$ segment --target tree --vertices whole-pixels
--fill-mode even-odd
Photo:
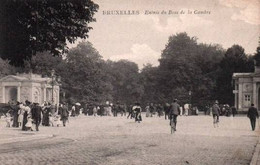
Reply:
[[[97,103],[103,101],[105,96],[104,90],[106,83],[104,82],[103,73],[104,62],[98,52],[93,46],[90,42],[80,42],[77,47],[70,50],[67,55],[65,60],[66,62],[66,68],[60,73],[63,80],[63,89],[68,93],[70,98],[79,102],[90,103]]]
[[[32,58],[29,62],[29,60],[25,60],[24,65],[24,70],[25,72],[29,72],[31,71],[36,74],[40,74],[43,76],[49,76],[51,75],[51,71],[53,68],[56,72],[60,70],[66,69],[64,62],[66,62],[59,56],[54,56],[47,52],[40,52],[42,53],[38,53],[34,56]]]
[[[39,52],[47,51],[56,56],[60,55],[67,51],[67,42],[73,43],[78,38],[85,38],[89,36],[87,34],[91,28],[88,24],[96,20],[92,17],[96,11],[97,13],[98,5],[90,0],[14,0],[0,0],[0,18],[1,22],[0,27],[0,54],[1,58],[10,60],[10,64],[17,66],[23,66],[25,60],[30,60],[32,56]]]
[[[142,97],[143,93],[143,85],[141,81],[139,72],[138,71],[138,66],[136,63],[125,60],[121,60],[117,62],[108,61],[107,63],[108,67],[106,71],[106,73],[108,76],[113,88],[112,97],[113,95],[113,101],[116,102],[118,101],[122,103],[132,104],[136,101],[140,101]]]
[[[159,84],[158,83],[158,67],[154,67],[150,64],[148,64],[144,66],[144,67],[141,71],[141,80],[144,87],[144,94],[142,100],[142,102],[152,103],[150,102],[157,103],[159,99],[161,102],[162,100],[162,98],[161,93],[158,88]]]
[[[175,98],[177,98],[184,102],[190,102],[189,90],[192,92],[192,103],[196,105],[197,104],[205,104],[212,99],[212,94],[214,87],[216,79],[214,76],[218,68],[219,63],[223,57],[224,51],[219,45],[197,44],[197,37],[190,37],[185,33],[180,33],[169,37],[169,40],[164,50],[163,50],[158,69],[158,83],[160,91],[163,95],[165,101],[171,101]]]
[[[256,66],[260,66],[260,46],[258,46],[256,52],[254,56],[254,58],[256,62]]]
[[[241,73],[246,72],[252,72],[254,71],[254,67],[253,58],[246,55],[243,48],[241,46],[237,45],[233,45],[230,49],[229,47],[226,52],[224,57],[220,63],[220,71],[219,71],[216,83],[215,95],[215,99],[217,99],[222,103],[226,103],[232,105],[234,104],[234,99],[232,82],[232,77],[233,73],[237,72]]]
[[[0,57],[0,78],[1,78],[8,75],[15,73],[15,68],[10,65],[9,63],[10,62],[6,60],[2,60]]]

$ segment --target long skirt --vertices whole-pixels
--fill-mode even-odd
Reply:
[[[27,121],[27,117],[28,115],[26,111],[23,116],[22,130],[25,131],[26,131],[29,129],[25,126],[28,120]]]
[[[136,112],[135,121],[141,122],[139,121],[142,121],[142,117],[140,112],[138,112],[137,114]]]

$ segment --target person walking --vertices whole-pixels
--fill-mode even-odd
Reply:
[[[146,117],[149,117],[150,115],[150,107],[148,102],[147,105],[145,108],[146,113]]]
[[[232,112],[233,117],[235,117],[236,113],[237,113],[237,111],[235,107],[236,106],[232,106],[231,110]]]
[[[59,113],[58,113],[61,117],[62,122],[64,127],[66,126],[66,122],[68,121],[69,113],[67,105],[66,107],[66,102],[63,106],[63,104],[60,104],[59,111]]]
[[[35,124],[36,131],[39,131],[39,126],[41,122],[41,119],[42,109],[39,105],[39,103],[34,103],[32,109],[31,108],[32,119]]]
[[[171,119],[174,124],[174,128],[173,126],[174,131],[176,131],[177,121],[177,117],[180,113],[180,106],[177,102],[177,99],[174,99],[173,103],[171,105],[170,110],[169,114],[170,112],[170,121]],[[171,121],[170,124],[171,126]]]
[[[23,111],[24,110],[23,118],[22,129],[24,131],[30,130],[26,127],[26,125],[28,120],[27,120],[29,113],[30,115],[31,110],[30,105],[31,104],[27,99],[25,102],[26,106],[25,104]]]
[[[254,104],[251,104],[251,106],[248,111],[247,116],[250,120],[252,129],[253,132],[255,129],[256,121],[256,117],[259,118],[259,115],[257,110],[254,106]]]
[[[170,104],[166,103],[165,102],[164,108],[165,120],[169,119],[169,118]]]
[[[142,120],[142,116],[141,115],[142,109],[140,105],[140,103],[135,103],[135,106],[133,106],[133,111],[135,111],[135,123],[137,121],[139,124]]]
[[[220,108],[218,104],[218,101],[216,100],[214,105],[212,107],[213,121],[214,129],[217,125],[218,128],[219,118],[219,114]]]

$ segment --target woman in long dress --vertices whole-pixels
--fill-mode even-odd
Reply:
[[[26,106],[24,108],[23,122],[22,129],[23,131],[27,131],[29,129],[25,126],[28,121],[28,118],[27,120],[29,113],[30,115],[30,110],[31,110],[29,106],[30,104],[30,102],[26,102]]]

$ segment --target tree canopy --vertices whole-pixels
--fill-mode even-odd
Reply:
[[[98,10],[98,5],[90,0],[14,0],[0,0],[0,18],[1,22],[0,27],[0,55],[2,59],[8,59],[12,65],[19,66],[23,66],[25,60],[30,60],[32,56],[39,52],[47,51],[54,55],[60,55],[66,51],[67,51],[67,42],[73,43],[78,38],[86,38],[91,27],[88,26],[89,23],[95,21],[93,17],[95,12]]]

